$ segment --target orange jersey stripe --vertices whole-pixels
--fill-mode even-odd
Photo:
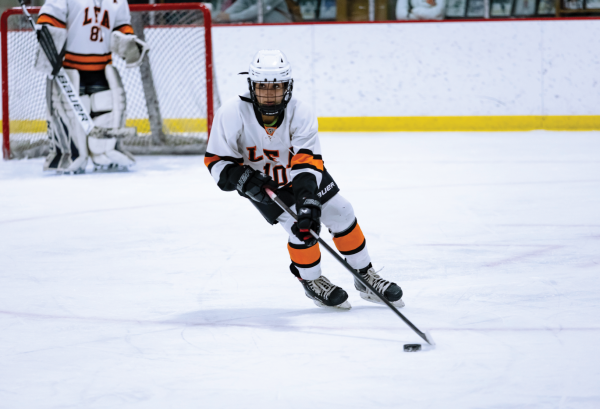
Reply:
[[[108,65],[107,63],[97,64],[88,64],[72,63],[65,61],[64,60],[63,65],[66,68],[71,68],[76,69],[82,71],[99,71],[105,69],[106,65]]]
[[[134,34],[134,31],[131,25],[125,25],[121,26],[114,29],[117,30],[123,33],[124,34]]]
[[[323,171],[323,161],[319,159],[314,159],[313,155],[301,153],[294,155],[292,159],[291,166],[306,164],[311,165],[318,169],[318,170]]]
[[[37,21],[37,24],[47,24],[60,28],[66,28],[66,24],[51,16],[46,14],[41,14],[43,15],[40,15]]]
[[[211,157],[205,156],[204,163],[207,167],[212,163],[220,160],[222,159],[218,156],[213,156]]]
[[[112,57],[111,53],[103,55],[83,55],[66,52],[65,57],[65,61],[72,63],[95,64],[107,64],[112,61]]]
[[[333,240],[338,250],[343,253],[352,252],[361,247],[365,241],[365,238],[359,225],[356,224],[353,230],[343,236],[339,237],[334,236]]]
[[[321,255],[320,250],[319,243],[311,247],[302,249],[296,249],[290,246],[288,242],[288,249],[292,262],[300,266],[307,265],[311,265],[319,261]]]

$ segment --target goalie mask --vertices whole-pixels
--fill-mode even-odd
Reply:
[[[271,116],[279,115],[284,111],[292,96],[293,82],[291,74],[291,66],[286,56],[280,50],[261,50],[254,57],[250,64],[248,81],[251,98],[254,105],[262,115]]]

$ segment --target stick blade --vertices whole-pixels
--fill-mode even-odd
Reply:
[[[431,335],[429,331],[430,330],[426,330],[424,334],[427,341],[431,346],[435,346],[436,344]]]

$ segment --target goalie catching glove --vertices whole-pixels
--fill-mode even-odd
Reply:
[[[308,246],[310,247],[316,244],[318,240],[310,233],[310,229],[319,235],[321,227],[320,219],[321,215],[321,204],[318,200],[310,198],[302,198],[296,205],[298,220],[292,227],[292,231],[296,237],[302,241]]]
[[[113,31],[111,35],[111,51],[125,60],[127,69],[140,66],[145,55],[149,50],[147,43],[139,39],[137,36],[129,34],[124,34],[119,31]]]
[[[268,187],[268,188],[276,192],[278,186],[270,177],[257,170],[255,170],[246,165],[241,167],[240,166],[240,171],[236,171],[236,176],[239,175],[236,185],[236,188],[240,194],[260,203],[266,204],[271,202],[271,200],[264,189]]]

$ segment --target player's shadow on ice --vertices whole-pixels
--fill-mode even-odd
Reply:
[[[335,315],[348,313],[344,310],[323,309],[315,307],[300,310],[294,309],[266,308],[241,308],[200,310],[176,316],[164,321],[175,323],[179,323],[191,326],[229,326],[266,327],[278,330],[292,330],[299,326],[304,327],[311,322],[318,326],[318,322],[312,322],[316,316]],[[304,316],[311,317],[310,321],[298,319]]]
[[[375,314],[374,317],[381,314],[381,308],[386,306],[373,305],[355,306],[350,310],[339,310],[310,307],[301,310],[295,309],[267,308],[242,308],[201,310],[174,316],[164,321],[164,323],[183,324],[188,326],[233,327],[243,327],[266,328],[278,331],[294,331],[307,328],[322,329],[332,329],[346,320],[347,315],[361,311],[361,316]]]

